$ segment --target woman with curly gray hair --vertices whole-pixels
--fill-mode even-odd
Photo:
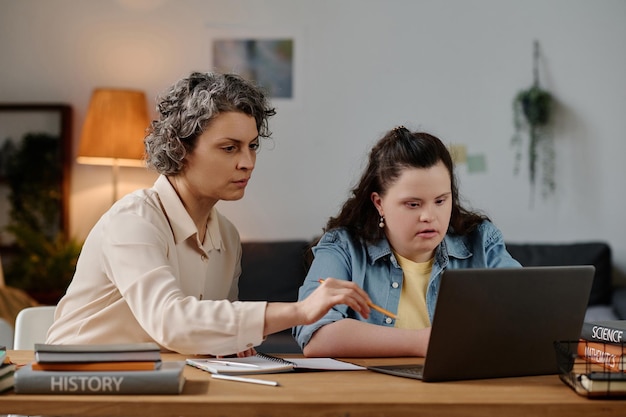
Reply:
[[[96,224],[85,241],[73,280],[57,307],[54,321],[46,342],[55,344],[156,342],[165,349],[182,353],[249,356],[267,335],[300,324],[310,324],[321,318],[336,304],[346,304],[365,317],[369,316],[368,295],[353,283],[329,279],[305,300],[293,303],[237,302],[237,286],[240,273],[241,244],[237,228],[214,207],[219,200],[233,201],[241,199],[253,171],[261,138],[269,138],[268,119],[275,114],[262,90],[235,74],[193,73],[188,77],[178,81],[157,101],[158,119],[152,122],[145,143],[147,165],[161,174],[152,188],[135,191],[115,203]]]

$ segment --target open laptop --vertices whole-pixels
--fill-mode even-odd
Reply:
[[[442,381],[551,374],[558,372],[554,341],[578,340],[590,294],[595,268],[591,266],[572,266],[554,267],[537,267],[493,269],[466,269],[446,270],[442,276],[426,358],[423,365],[402,365],[368,366],[371,370],[399,376],[421,379],[425,381]]]

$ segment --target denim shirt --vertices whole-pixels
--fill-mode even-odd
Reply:
[[[403,272],[392,252],[388,240],[384,238],[372,244],[355,241],[345,229],[339,228],[325,233],[313,250],[315,258],[305,280],[299,290],[299,300],[304,299],[320,285],[317,280],[329,277],[353,281],[366,291],[374,303],[392,312],[397,311],[403,284]],[[427,311],[432,322],[442,273],[446,269],[477,268],[522,267],[507,251],[501,231],[489,221],[484,221],[478,228],[468,235],[462,237],[449,232],[436,250],[426,295]],[[327,324],[346,318],[350,318],[384,326],[394,327],[394,319],[372,309],[367,320],[345,305],[338,305],[333,308],[321,319],[313,324],[294,327],[292,332],[302,349],[307,344],[315,331]]]

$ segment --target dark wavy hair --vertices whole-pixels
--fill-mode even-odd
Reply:
[[[461,235],[468,234],[485,220],[489,220],[486,215],[470,211],[462,207],[459,200],[459,193],[452,158],[446,146],[435,136],[422,132],[412,132],[402,126],[386,133],[375,145],[370,152],[368,164],[364,171],[358,184],[351,192],[351,197],[345,202],[337,216],[329,219],[325,230],[343,227],[349,231],[353,238],[359,238],[371,243],[383,237],[383,231],[378,225],[380,215],[371,201],[371,193],[376,192],[383,196],[399,177],[404,169],[413,168],[429,168],[442,161],[451,177],[452,208],[449,232]]]
[[[276,113],[262,89],[236,74],[206,73],[195,72],[175,83],[157,100],[158,119],[153,121],[144,140],[146,165],[161,174],[172,175],[180,173],[184,166],[186,156],[195,148],[198,138],[207,127],[220,113],[234,111],[255,117],[259,137],[266,138],[272,136],[268,126],[268,119]]]

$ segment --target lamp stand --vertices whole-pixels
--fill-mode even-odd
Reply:
[[[113,158],[112,169],[113,192],[113,199],[112,203],[114,204],[117,200],[118,196],[118,189],[119,167],[118,158]]]

